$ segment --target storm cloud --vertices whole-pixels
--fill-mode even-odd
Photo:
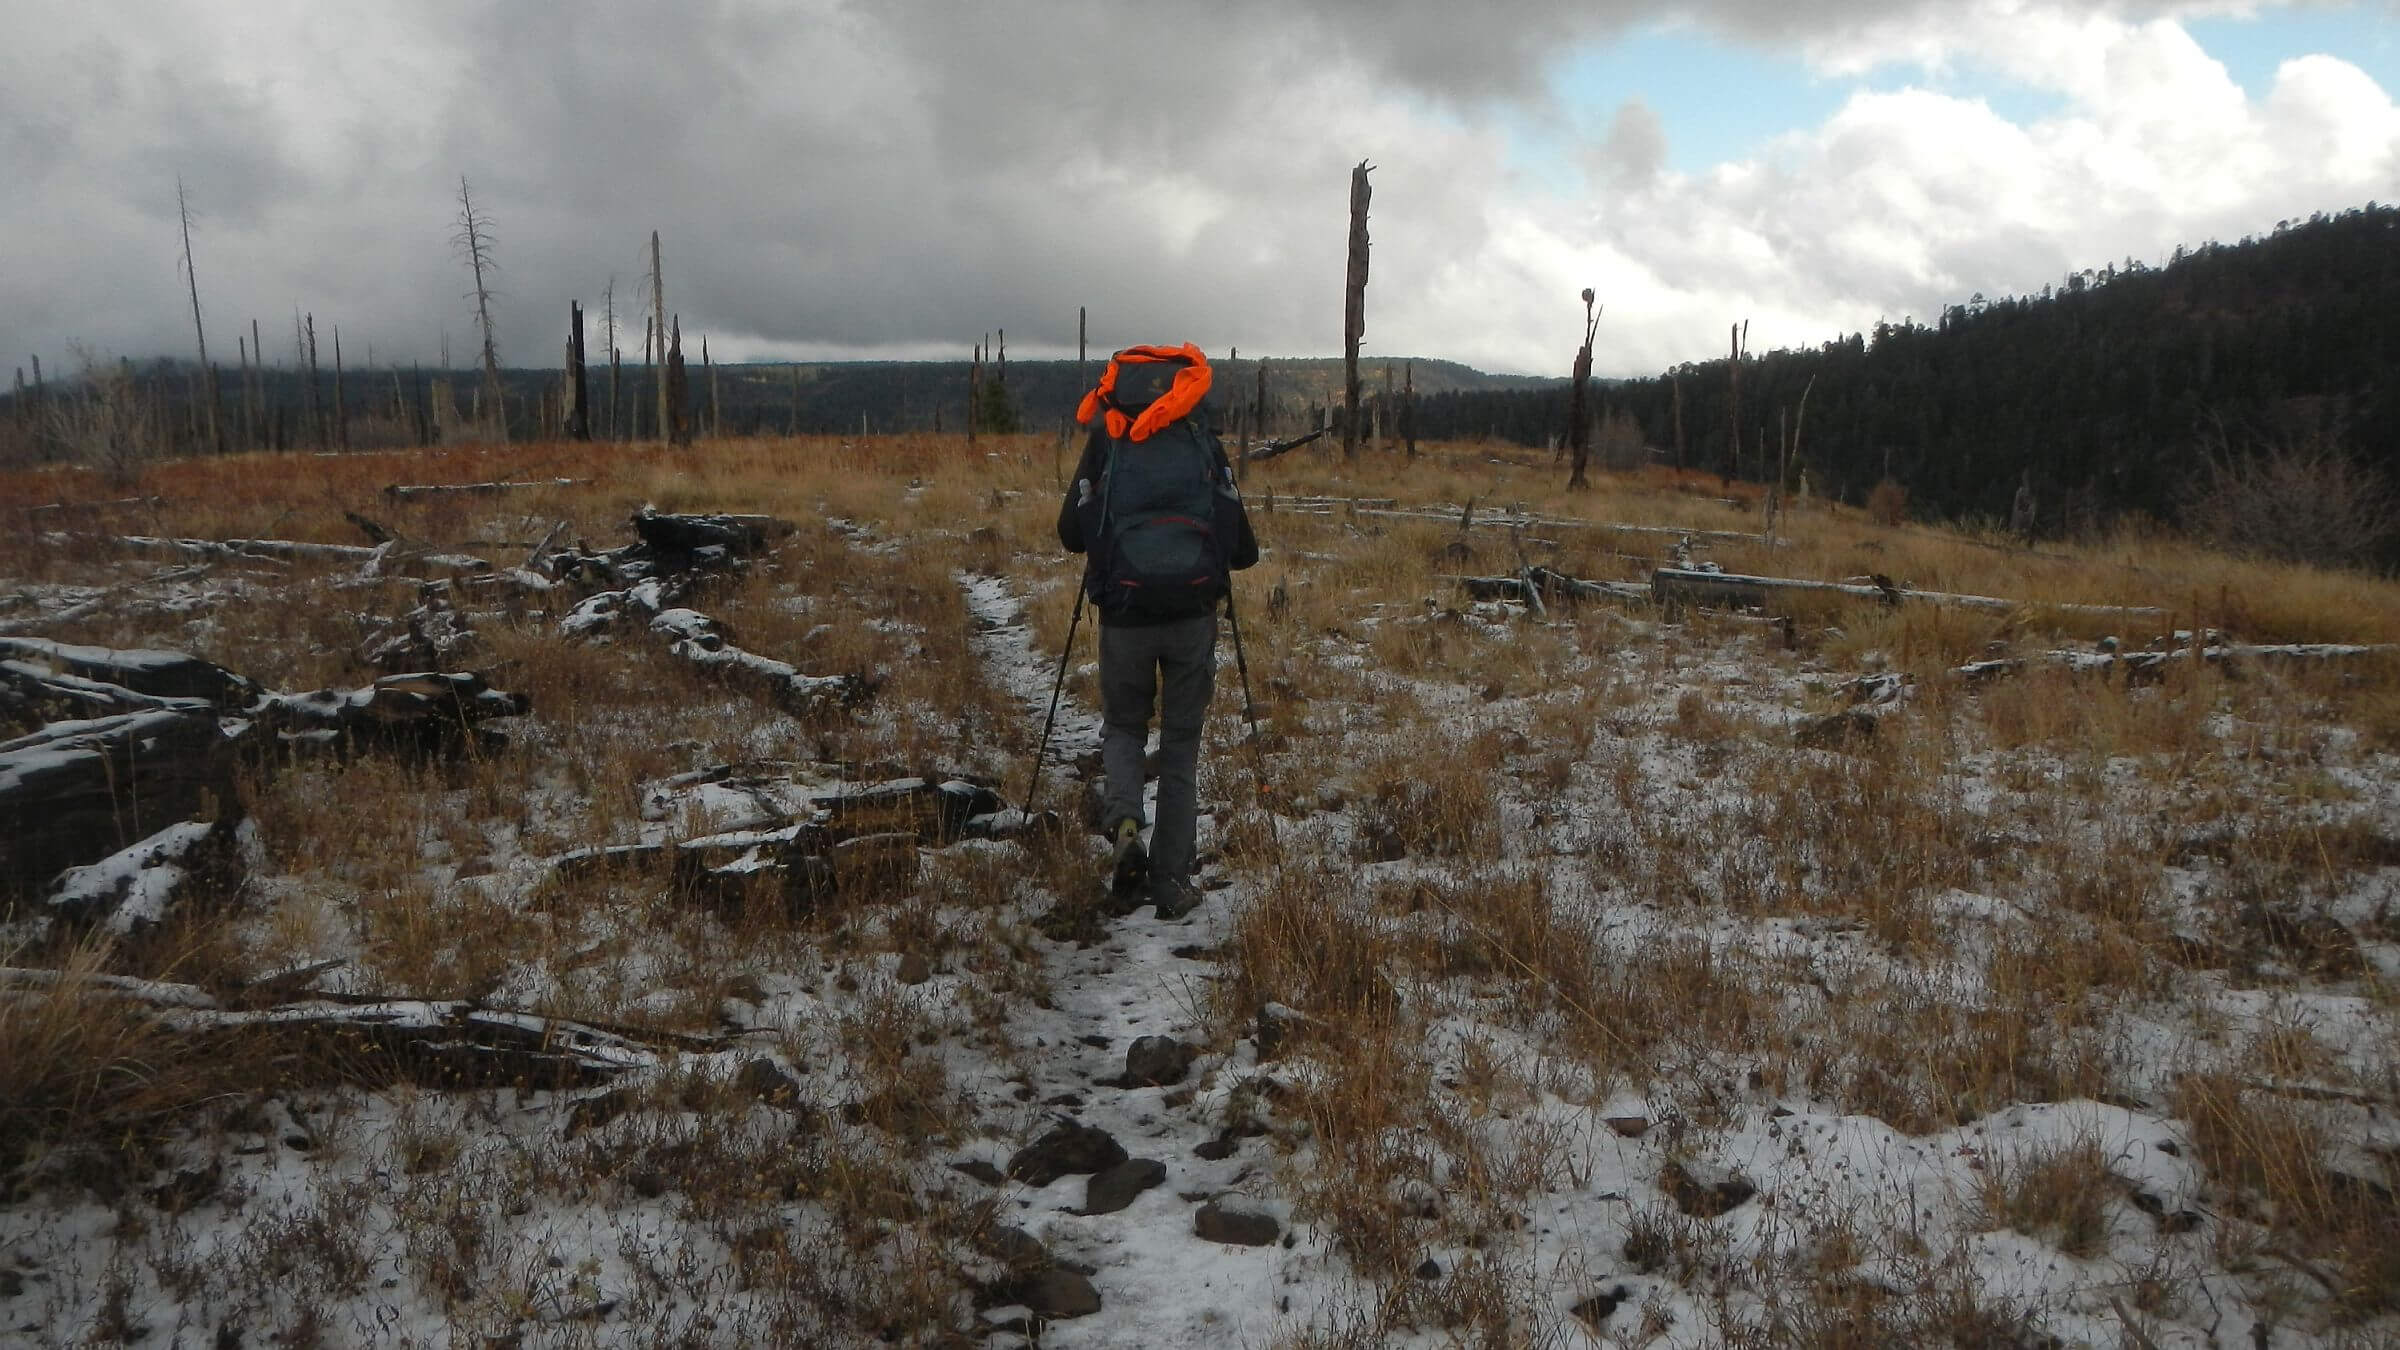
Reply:
[[[1466,8],[1441,0],[1248,1],[1163,11],[1100,3],[708,2],[670,6],[109,4],[1,16],[17,39],[0,58],[0,340],[12,353],[184,354],[190,338],[173,204],[180,177],[198,214],[193,243],[213,354],[229,360],[235,324],[262,319],[270,358],[289,355],[294,312],[342,329],[351,360],[465,360],[473,350],[466,275],[450,242],[462,175],[496,228],[499,348],[512,364],[555,363],[571,297],[598,318],[611,279],[622,347],[639,354],[649,231],[662,235],[668,309],[720,356],[956,356],[994,327],[1023,355],[1072,351],[1077,306],[1090,306],[1095,346],[1170,338],[1275,355],[1337,351],[1346,174],[1362,158],[1377,164],[1369,348],[1530,370],[1563,363],[1585,284],[1608,301],[1603,369],[1630,374],[1712,354],[1729,319],[1754,317],[1754,343],[1806,342],[1987,292],[2036,287],[2070,269],[2392,194],[2400,121],[2385,90],[2330,57],[2287,64],[2267,96],[2248,98],[2174,21],[2239,5],[2019,0],[1706,0],[1681,6],[1512,0]],[[1823,125],[1788,129],[1754,159],[1692,174],[1667,169],[1674,126],[1632,99],[1577,147],[1575,183],[1531,175],[1512,158],[1512,131],[1559,118],[1549,79],[1559,53],[1662,20],[1683,21],[1837,75],[1974,60],[2057,97],[2059,110],[2021,126],[1976,101],[1910,86],[1858,90]]]

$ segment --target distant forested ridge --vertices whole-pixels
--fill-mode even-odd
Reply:
[[[2044,529],[2072,529],[2132,510],[2170,516],[2210,446],[2234,451],[2334,436],[2359,458],[2389,472],[2400,449],[2400,208],[2373,205],[2283,224],[2267,237],[2179,250],[2163,268],[2127,262],[2071,275],[2038,295],[1990,300],[1978,295],[1945,311],[1934,326],[1889,323],[1806,350],[1772,352],[1741,363],[1739,462],[1731,422],[1728,359],[1682,365],[1658,377],[1613,383],[1601,392],[1607,414],[1630,416],[1655,459],[1673,462],[1678,387],[1687,465],[1759,481],[1774,476],[1774,454],[1810,383],[1798,461],[1816,491],[1856,501],[1887,474],[1907,488],[1912,509],[1946,517],[2007,517],[2019,482],[2029,477]],[[1487,436],[1541,446],[1565,431],[1565,385],[1534,392],[1462,391],[1422,399],[1418,431],[1429,440]]]

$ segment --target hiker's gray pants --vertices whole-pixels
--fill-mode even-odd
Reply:
[[[1201,735],[1214,684],[1217,617],[1212,613],[1189,619],[1138,627],[1102,625],[1099,669],[1104,727],[1102,745],[1106,782],[1102,824],[1109,829],[1124,819],[1142,820],[1143,763],[1149,723],[1156,705],[1161,729],[1158,763],[1157,814],[1149,851],[1154,876],[1189,877],[1194,871],[1197,801],[1197,769]]]

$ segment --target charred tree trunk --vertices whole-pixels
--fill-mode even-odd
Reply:
[[[1364,299],[1369,273],[1369,239],[1367,223],[1371,191],[1368,176],[1373,166],[1362,159],[1351,175],[1350,212],[1345,289],[1344,336],[1345,346],[1345,423],[1343,431],[1344,460],[1355,460],[1358,445],[1360,389],[1358,359],[1364,328]]]
[[[663,298],[663,269],[659,233],[654,230],[651,235],[652,283],[652,324],[661,355],[660,364],[655,368],[656,428],[659,439],[666,440],[671,434],[669,376],[664,360],[664,343],[667,321]]]
[[[1728,487],[1740,470],[1739,446],[1741,371],[1745,355],[1747,320],[1731,326],[1730,333],[1728,438],[1725,457],[1721,469],[1721,487]]]
[[[668,415],[667,436],[671,445],[687,445],[691,439],[690,426],[688,379],[680,342],[680,316],[674,316],[671,322],[667,360]]]
[[[584,338],[584,315],[579,302],[570,301],[570,323],[565,352],[566,374],[564,386],[564,434],[568,439],[583,441],[591,440]]]
[[[1417,407],[1413,384],[1413,361],[1404,365],[1404,383],[1401,408],[1405,451],[1408,458],[1413,460],[1417,454]]]
[[[707,340],[705,335],[702,340],[703,365],[709,392],[709,410],[707,434],[712,439],[722,437],[720,389],[716,372],[711,359]]]
[[[1587,408],[1587,396],[1599,310],[1595,306],[1595,291],[1587,287],[1581,293],[1586,309],[1582,340],[1573,361],[1569,406],[1569,442],[1572,453],[1572,469],[1569,486],[1573,490],[1583,490],[1589,487],[1587,472],[1590,443],[1590,417]]]
[[[333,332],[334,359],[334,376],[332,409],[333,443],[337,449],[347,449],[347,431],[344,374],[344,362],[338,325]]]

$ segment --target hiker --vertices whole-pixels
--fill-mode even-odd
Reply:
[[[1098,614],[1105,784],[1101,822],[1112,847],[1111,890],[1125,898],[1145,886],[1160,919],[1180,918],[1198,902],[1194,884],[1199,742],[1214,687],[1217,605],[1229,591],[1229,572],[1254,566],[1259,551],[1223,449],[1203,420],[1200,404],[1210,387],[1211,369],[1197,346],[1135,346],[1116,353],[1077,411],[1090,436],[1060,510],[1057,535],[1068,552],[1087,554],[1084,587]],[[1160,725],[1157,814],[1148,851],[1141,844],[1144,755],[1154,704]]]

